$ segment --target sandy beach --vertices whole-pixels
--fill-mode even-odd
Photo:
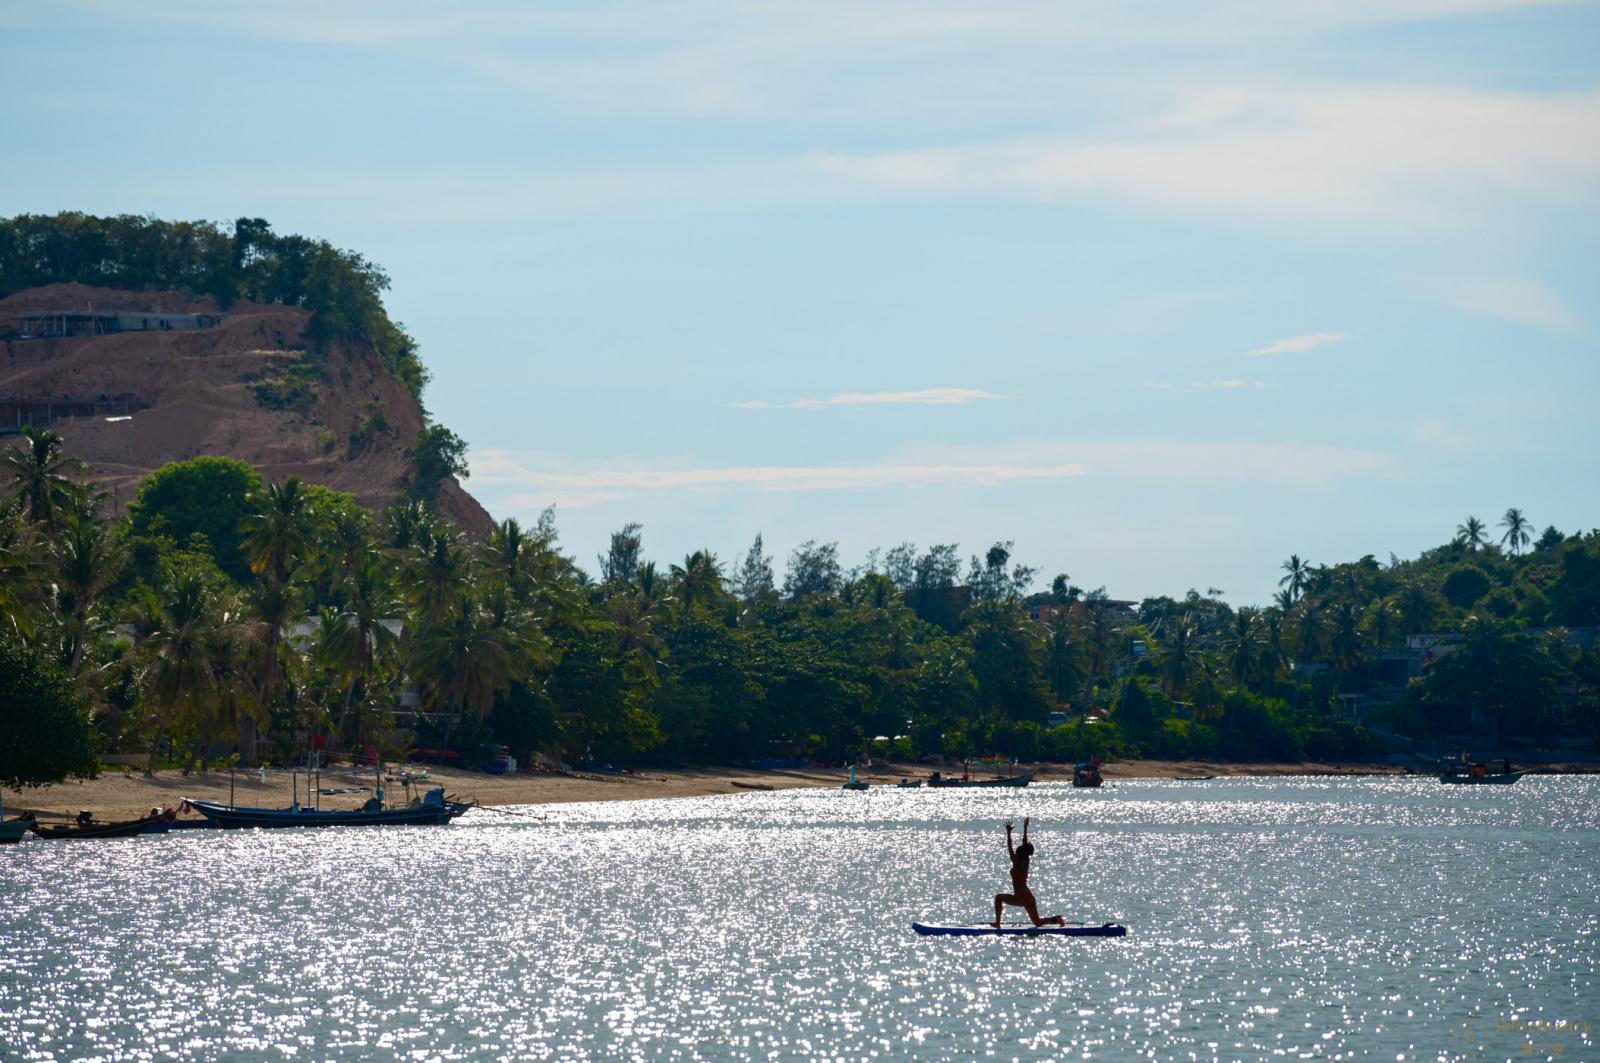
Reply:
[[[404,797],[403,773],[410,772],[415,787],[443,786],[448,793],[487,805],[530,805],[590,801],[655,799],[803,788],[838,788],[846,777],[841,769],[764,770],[741,768],[653,769],[619,775],[544,772],[497,776],[430,766],[415,765],[386,769],[385,794],[391,802]],[[4,791],[7,816],[31,809],[47,820],[70,817],[87,808],[104,820],[141,815],[153,807],[172,807],[185,798],[230,801],[253,807],[287,807],[294,796],[307,801],[306,773],[270,769],[263,777],[255,772],[188,774],[165,770],[149,777],[138,771],[104,770],[99,777],[20,791]],[[1381,764],[1252,764],[1146,760],[1111,763],[1102,767],[1106,780],[1149,778],[1192,778],[1236,776],[1403,774],[1403,769]],[[318,783],[322,808],[355,808],[371,796],[376,782],[372,771],[337,768],[322,771]],[[893,785],[903,778],[925,778],[931,768],[912,764],[880,764],[857,775],[874,785]],[[1070,768],[1062,765],[1022,766],[1042,782],[1070,780]]]

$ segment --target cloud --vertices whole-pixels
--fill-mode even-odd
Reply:
[[[1265,382],[1258,380],[1250,381],[1234,378],[1205,381],[1196,381],[1191,384],[1192,388],[1200,390],[1235,390],[1250,389],[1261,390],[1266,388]]]
[[[1359,219],[1397,224],[1459,224],[1491,204],[1503,212],[1506,198],[1556,200],[1592,208],[1592,189],[1600,177],[1600,92],[1494,93],[1403,87],[1213,88],[1177,96],[1164,111],[1129,123],[1131,135],[1032,139],[944,148],[851,154],[818,153],[810,160],[820,174],[883,189],[939,194],[1004,193],[1049,201],[1103,195],[1176,209],[1264,214],[1302,221]]]
[[[493,449],[474,460],[473,484],[483,487],[513,487],[521,492],[505,502],[519,506],[546,504],[559,495],[570,509],[641,492],[709,490],[747,490],[793,492],[922,487],[941,485],[992,486],[1008,482],[1056,479],[1084,475],[1083,466],[1068,462],[1021,464],[979,463],[957,460],[934,462],[889,462],[823,466],[752,466],[681,468],[619,467],[564,470]]]
[[[1262,357],[1288,353],[1301,353],[1329,344],[1343,341],[1349,339],[1349,334],[1321,332],[1288,337],[1245,353],[1250,357]]]
[[[473,488],[491,507],[527,509],[558,503],[569,510],[653,492],[748,491],[786,493],[894,488],[997,487],[1094,475],[1161,483],[1230,483],[1290,487],[1315,487],[1350,479],[1395,478],[1401,474],[1388,456],[1376,452],[1324,445],[1287,442],[1192,442],[1169,440],[1017,443],[985,447],[930,445],[909,448],[883,461],[823,466],[694,466],[660,467],[629,463],[585,467],[559,456],[518,454],[503,450],[486,450],[473,460]]]
[[[875,405],[963,405],[978,401],[1007,399],[1009,397],[977,389],[945,388],[934,388],[914,391],[863,393],[840,393],[825,399],[812,399],[804,398],[785,403],[768,403],[759,401],[732,402],[733,407],[748,409],[808,409],[839,406],[852,407]]]
[[[1586,327],[1581,315],[1560,295],[1534,280],[1516,277],[1475,277],[1443,279],[1424,283],[1421,287],[1437,301],[1465,312],[1539,327],[1558,332],[1579,332]]]

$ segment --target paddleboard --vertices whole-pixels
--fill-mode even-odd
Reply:
[[[1029,924],[1003,924],[999,929],[987,924],[949,925],[925,924],[916,921],[911,926],[917,934],[927,936],[1028,936],[1119,937],[1127,935],[1127,927],[1109,922],[1099,926],[1046,926],[1036,927]]]

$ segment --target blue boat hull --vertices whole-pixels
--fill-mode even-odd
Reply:
[[[1127,927],[1109,922],[1099,926],[1058,926],[1004,925],[998,928],[985,924],[967,925],[934,925],[913,923],[912,928],[919,935],[930,936],[984,937],[989,936],[1012,936],[1121,937],[1127,935]]]

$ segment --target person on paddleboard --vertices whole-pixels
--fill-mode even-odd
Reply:
[[[996,895],[994,899],[995,919],[991,925],[998,929],[1001,925],[1002,912],[1005,904],[1023,908],[1034,926],[1052,925],[1065,926],[1062,915],[1041,917],[1038,912],[1037,902],[1027,884],[1031,858],[1035,850],[1028,838],[1029,818],[1025,817],[1021,845],[1013,845],[1013,824],[1008,821],[1005,825],[1008,849],[1011,860],[1010,872],[1013,892]]]

